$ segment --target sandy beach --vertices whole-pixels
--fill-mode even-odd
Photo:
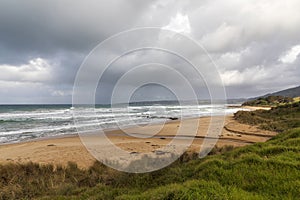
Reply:
[[[95,163],[95,158],[90,154],[82,143],[79,136],[75,135],[61,137],[40,139],[35,141],[24,142],[13,144],[0,145],[0,163],[21,163],[32,162],[42,164],[46,164],[65,165],[69,162],[76,162],[80,168],[87,168]],[[106,135],[113,144],[126,151],[136,153],[140,153],[153,152],[168,144],[176,134],[180,125],[180,121],[179,120],[166,123],[160,131],[154,137],[150,138],[133,137],[126,134],[121,130],[107,131]],[[238,123],[233,117],[233,115],[225,116],[225,123],[218,140],[216,146],[221,147],[227,145],[231,145],[235,147],[249,145],[258,142],[263,142],[276,135],[276,133],[259,129],[256,127]],[[186,125],[194,124],[195,120],[199,120],[199,126],[194,141],[187,151],[199,152],[201,146],[208,129],[211,121],[211,117],[203,117],[199,119],[189,119],[185,120]],[[125,130],[126,133],[142,134],[160,128],[160,124],[139,128],[129,128]],[[215,121],[221,120],[222,116],[214,116]],[[188,133],[181,137],[191,137]]]

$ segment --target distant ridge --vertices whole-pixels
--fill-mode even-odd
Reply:
[[[244,102],[242,105],[247,106],[277,106],[279,105],[292,103],[300,100],[300,86],[292,88],[291,88],[276,92],[253,98],[251,98]]]
[[[282,96],[294,98],[295,97],[299,97],[300,95],[300,86],[298,86],[296,87],[287,89],[273,93],[266,94],[266,95],[260,97],[276,96]]]

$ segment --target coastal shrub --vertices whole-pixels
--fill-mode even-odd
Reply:
[[[224,154],[222,153],[228,152],[234,149],[234,146],[232,145],[226,145],[221,147],[215,146],[214,147],[209,153],[209,155]]]

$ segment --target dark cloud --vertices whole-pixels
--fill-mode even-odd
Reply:
[[[59,51],[73,51],[87,53],[96,45],[103,40],[111,35],[123,30],[130,28],[134,25],[139,16],[148,8],[150,0],[141,2],[136,0],[128,2],[126,1],[110,1],[106,0],[98,1],[95,0],[85,1],[58,0],[48,1],[31,0],[27,1],[5,0],[1,1],[0,12],[0,24],[1,28],[0,37],[0,44],[2,51],[6,50],[18,55],[19,57],[38,56],[46,57],[54,55]],[[13,62],[8,56],[7,62],[2,56],[3,63]],[[10,57],[16,59],[17,55]]]

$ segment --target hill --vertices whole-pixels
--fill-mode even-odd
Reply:
[[[292,88],[272,93],[267,94],[259,97],[251,98],[250,98],[241,105],[245,106],[272,106],[272,107],[280,105],[284,105],[284,104],[296,102],[300,100],[300,86]]]
[[[294,98],[295,97],[299,97],[300,95],[300,86],[292,88],[291,88],[276,92],[264,95],[265,96],[261,96],[261,97],[276,96],[282,96]]]

